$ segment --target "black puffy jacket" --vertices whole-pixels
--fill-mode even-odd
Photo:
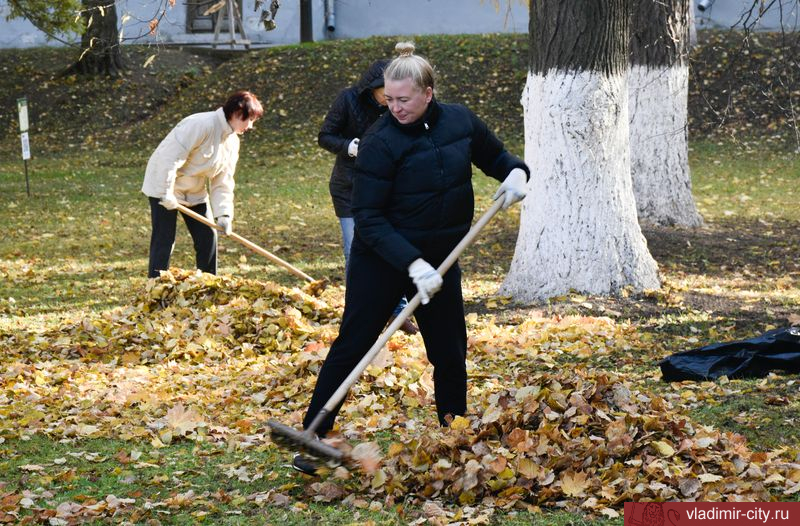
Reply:
[[[508,152],[500,141],[475,114],[462,105],[438,103],[434,98],[423,117],[411,124],[401,124],[389,113],[380,118],[361,140],[357,160],[352,204],[355,219],[357,240],[364,243],[397,268],[405,271],[412,261],[420,257],[437,267],[471,227],[474,209],[474,198],[471,177],[473,163],[485,173],[502,182],[513,168],[522,168],[530,176],[530,171],[523,161]]]
[[[372,95],[372,89],[384,86],[383,73],[389,60],[379,60],[372,63],[356,85],[342,90],[334,101],[325,119],[318,135],[318,142],[320,146],[337,155],[330,179],[329,187],[337,217],[352,217],[351,205],[352,183],[355,158],[348,156],[348,146],[354,138],[361,138],[365,131],[386,111],[386,107],[378,104]]]

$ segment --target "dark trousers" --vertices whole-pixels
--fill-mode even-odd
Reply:
[[[404,295],[410,298],[417,293],[416,287],[406,273],[396,269],[367,247],[356,237],[352,246],[346,282],[345,308],[339,333],[323,363],[303,425],[307,428],[325,404],[379,337],[400,298]],[[433,375],[437,413],[440,423],[445,426],[445,415],[463,415],[466,411],[467,376],[465,363],[467,338],[459,267],[457,263],[445,274],[442,288],[427,305],[420,305],[414,313],[424,342],[428,359],[434,367]],[[322,437],[333,427],[334,420],[340,408],[341,403],[326,418],[316,431]]]
[[[149,197],[152,229],[150,247],[148,277],[159,277],[159,270],[167,270],[175,241],[177,217],[178,210],[168,210],[159,204],[159,198]],[[188,216],[181,214],[192,237],[196,255],[196,267],[204,272],[216,274],[217,268],[217,241],[215,230]],[[207,213],[207,206],[204,202],[189,208],[195,212],[205,217]]]

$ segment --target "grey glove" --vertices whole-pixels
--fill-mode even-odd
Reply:
[[[225,235],[230,235],[232,232],[232,221],[230,217],[226,215],[216,218],[216,224],[223,230]]]
[[[429,263],[418,257],[408,268],[409,275],[416,286],[421,296],[421,304],[428,304],[433,295],[440,290],[443,283],[442,276]]]
[[[159,203],[168,210],[173,210],[177,209],[178,203],[177,199],[173,193],[166,193],[162,198]]]
[[[509,173],[498,189],[492,199],[496,200],[502,196],[503,202],[502,208],[506,209],[515,203],[523,199],[526,195],[527,175],[525,171],[520,168],[514,168]]]

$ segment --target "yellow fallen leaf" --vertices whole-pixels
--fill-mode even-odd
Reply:
[[[203,421],[196,412],[191,408],[187,410],[181,403],[177,403],[174,407],[167,411],[166,418],[167,424],[179,435],[184,435],[195,430]]]
[[[589,486],[589,482],[587,478],[587,474],[584,472],[578,472],[576,473],[569,471],[564,473],[561,479],[562,491],[566,495],[575,497],[585,495],[585,489]]]
[[[383,469],[378,469],[375,473],[372,480],[371,485],[372,488],[375,489],[381,488],[387,481],[387,476]]]
[[[450,424],[450,428],[459,431],[464,430],[470,427],[470,421],[466,418],[462,416],[456,416]]]
[[[657,451],[657,452],[663,456],[667,457],[671,457],[675,454],[675,450],[667,443],[662,441],[654,441],[649,444]]]

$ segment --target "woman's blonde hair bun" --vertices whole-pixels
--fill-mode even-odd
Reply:
[[[384,72],[384,81],[399,81],[408,78],[412,79],[414,85],[422,91],[429,87],[434,89],[434,71],[431,65],[424,57],[414,54],[415,46],[411,41],[397,43],[394,48],[399,55],[393,59]]]
[[[399,57],[409,56],[413,55],[415,50],[415,46],[413,42],[407,41],[402,42],[398,42],[395,46],[395,50],[398,54]]]

